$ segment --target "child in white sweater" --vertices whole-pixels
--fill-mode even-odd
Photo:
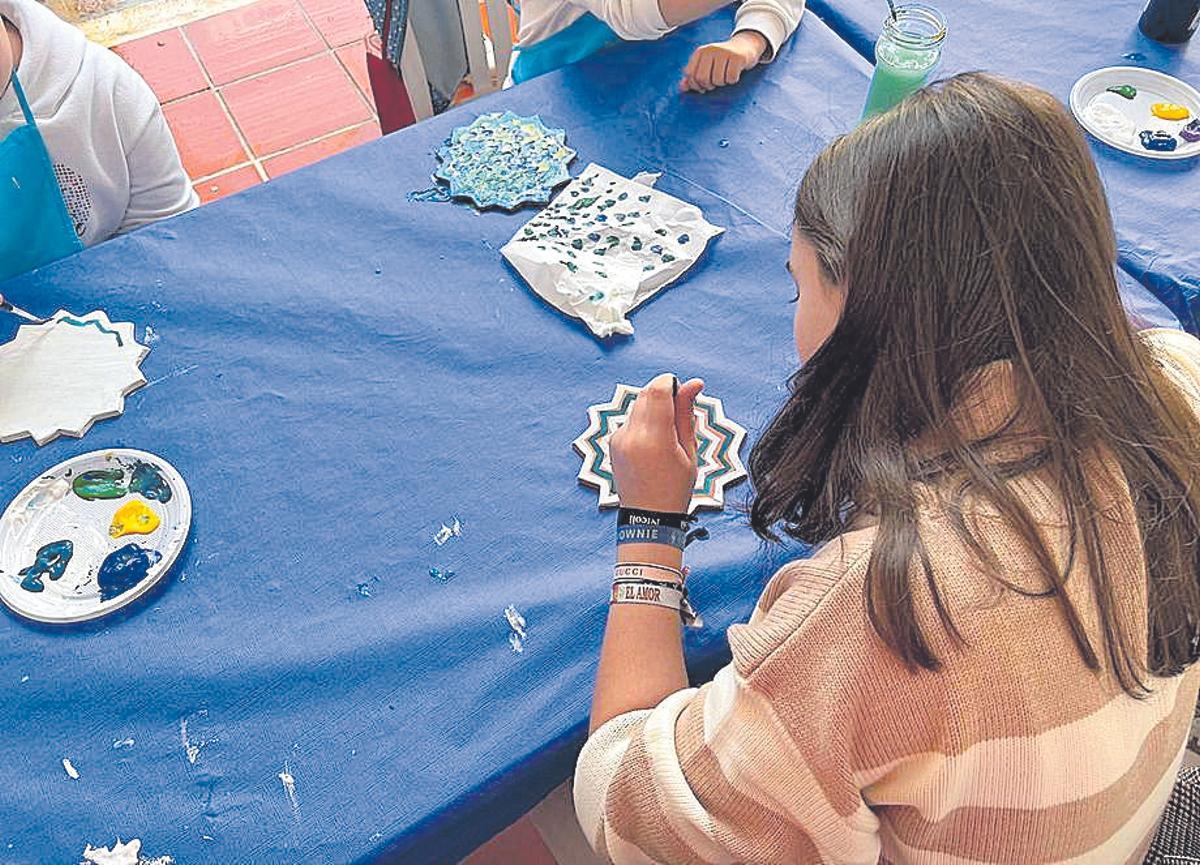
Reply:
[[[582,59],[618,40],[646,40],[659,38],[677,27],[700,18],[728,4],[731,0],[521,0],[518,45],[512,71],[513,82],[519,82]],[[681,89],[702,92],[738,82],[743,72],[760,63],[769,62],[797,27],[805,8],[805,0],[744,0],[736,11],[734,31],[729,40],[697,47],[682,74]]]
[[[87,40],[82,33],[34,0],[0,0],[0,279],[26,271],[117,234],[193,207],[198,203],[156,98],[144,80],[115,54]]]

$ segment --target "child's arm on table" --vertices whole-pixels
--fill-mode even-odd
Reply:
[[[704,92],[723,86],[737,83],[744,72],[759,63],[770,62],[784,43],[796,29],[805,9],[805,0],[745,0],[736,12],[734,33],[729,40],[702,46],[694,52],[684,72],[681,89]]]

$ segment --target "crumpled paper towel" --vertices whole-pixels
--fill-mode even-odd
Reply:
[[[537,294],[564,313],[581,319],[599,338],[633,333],[628,313],[682,275],[701,257],[709,240],[725,230],[709,223],[698,207],[652,188],[659,175],[642,173],[631,180],[593,163],[555,198],[553,202],[517,231],[501,252]]]

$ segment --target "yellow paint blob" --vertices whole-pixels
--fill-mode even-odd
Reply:
[[[1186,120],[1190,115],[1189,109],[1185,106],[1173,103],[1154,103],[1151,107],[1151,113],[1158,118],[1169,120]]]
[[[131,534],[149,534],[160,526],[160,518],[152,509],[140,500],[133,500],[124,505],[116,511],[109,529],[110,537],[117,538]]]

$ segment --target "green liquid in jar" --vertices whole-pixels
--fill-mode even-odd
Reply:
[[[896,16],[885,21],[881,35],[876,44],[876,63],[862,116],[863,120],[889,110],[927,83],[940,59],[941,44],[946,34],[945,20],[937,10],[924,4],[914,3],[897,6]]]
[[[881,41],[876,50],[877,60],[863,112],[863,119],[885,112],[925,85],[936,64],[939,52],[907,49]]]

